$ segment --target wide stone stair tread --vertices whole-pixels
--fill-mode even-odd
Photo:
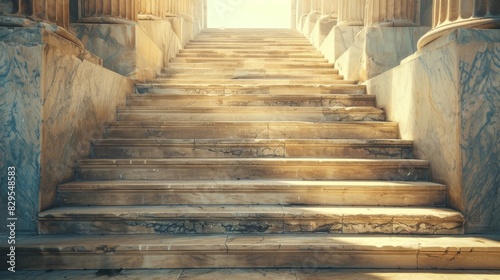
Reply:
[[[410,207],[382,207],[308,206],[264,205],[163,205],[159,206],[70,206],[54,208],[40,213],[38,217],[41,232],[47,234],[116,234],[137,233],[184,234],[255,233],[321,232],[346,234],[353,233],[422,234],[458,234],[463,233],[463,216],[458,212],[444,208]]]
[[[143,159],[93,159],[79,160],[77,178],[81,180],[112,180],[121,179],[180,180],[190,179],[203,180],[246,179],[293,179],[316,180],[398,180],[409,181],[428,180],[429,174],[429,164],[426,160],[403,159],[329,159],[307,158],[199,158]]]
[[[119,267],[124,269],[145,268],[244,268],[306,267],[369,268],[458,269],[497,269],[500,265],[500,235],[434,236],[386,235],[289,234],[264,235],[260,234],[246,234],[198,235],[194,237],[182,235],[156,235],[55,235],[19,236],[16,243],[16,252],[23,261],[18,263],[20,269],[115,269]]]
[[[184,106],[288,106],[292,107],[299,106],[368,106],[375,107],[375,96],[363,94],[355,94],[351,95],[345,94],[321,94],[299,95],[276,95],[260,94],[254,95],[232,94],[211,94],[207,95],[193,94],[146,94],[142,95],[131,95],[127,97],[127,106],[173,106],[177,107]]]
[[[397,123],[393,122],[335,122],[329,123],[307,122],[250,122],[246,121],[232,122],[212,122],[192,121],[179,123],[175,121],[166,122],[130,122],[122,121],[120,122],[109,122],[105,124],[106,128],[105,136],[110,139],[125,138],[146,138],[163,139],[168,138],[172,139],[221,138],[256,139],[295,139],[299,138],[318,139],[351,139],[355,138],[364,139],[399,139],[399,128]]]
[[[138,84],[136,86],[138,93],[159,94],[244,94],[255,94],[284,95],[290,95],[291,93],[308,95],[311,94],[366,94],[366,87],[363,85],[358,85],[350,83],[341,83],[325,85],[326,84],[296,84],[281,85],[271,84],[267,85],[245,84],[244,81],[240,81],[240,84],[216,85],[211,85],[211,83],[197,84],[194,82],[178,84],[164,84],[160,83]]]
[[[275,107],[271,111],[269,107],[251,106],[246,106],[202,107],[197,107],[191,106],[187,107],[167,108],[156,106],[154,107],[148,106],[134,107],[130,106],[125,108],[119,108],[117,112],[117,120],[122,121],[229,121],[304,121],[323,122],[346,121],[385,121],[385,113],[383,110],[371,107],[293,107],[285,106]]]
[[[59,206],[84,205],[148,205],[193,204],[203,205],[210,204],[290,205],[383,206],[444,206],[446,186],[434,183],[422,181],[315,181],[289,180],[234,180],[202,181],[184,180],[162,181],[130,180],[111,180],[107,181],[76,181],[60,185],[58,189],[58,202]]]
[[[302,157],[339,158],[412,158],[412,148],[413,142],[396,139],[371,139],[367,140],[353,139],[225,139],[94,139],[92,143],[94,158],[131,158],[135,157],[152,158],[163,158],[196,157],[200,158],[223,157],[281,157],[285,158]]]
[[[299,79],[306,80],[312,82],[323,83],[327,83],[331,80],[338,80],[343,79],[342,75],[331,74],[303,75],[297,74],[293,75],[292,73],[282,74],[259,74],[245,73],[241,72],[237,74],[235,70],[234,73],[223,74],[219,73],[203,73],[203,81],[209,81],[213,82],[218,80],[222,82],[228,80],[241,80],[243,81],[248,80],[252,81],[257,79],[264,80],[276,80],[282,82],[286,81]],[[173,81],[184,80],[188,79],[193,76],[193,73],[180,73],[176,74],[160,74],[156,80],[152,80],[149,82],[154,82],[156,81],[161,82],[167,80]]]
[[[253,59],[266,58],[285,59],[289,58],[296,59],[320,59],[325,62],[324,56],[320,52],[298,51],[293,51],[291,50],[279,52],[280,51],[264,51],[257,53],[251,50],[230,50],[206,51],[194,49],[190,49],[188,50],[181,50],[177,57],[182,59],[189,58],[200,58],[215,59],[220,58],[243,59]]]
[[[288,69],[274,68],[270,67],[263,69],[247,67],[236,67],[219,69],[215,69],[211,67],[199,68],[194,68],[187,67],[183,68],[163,68],[159,76],[160,78],[164,75],[179,74],[202,75],[208,74],[241,75],[241,73],[246,74],[250,73],[253,74],[257,74],[261,75],[265,74],[270,75],[304,75],[306,77],[317,75],[328,75],[326,74],[334,75],[339,74],[339,70],[334,68],[328,69],[315,69],[313,73],[308,73],[308,71],[303,71],[306,69]]]
[[[287,62],[273,61],[238,61],[234,62],[229,61],[225,62],[191,62],[187,63],[181,62],[175,62],[169,63],[169,68],[204,68],[209,67],[232,68],[269,68],[291,68],[304,69],[310,71],[323,68],[326,69],[331,69],[334,67],[327,62],[320,63],[316,62],[286,61]]]
[[[221,79],[217,78],[213,79],[205,79],[200,77],[196,82],[201,86],[205,85],[210,86],[224,86],[229,85],[250,86],[255,85],[264,86],[268,85],[275,86],[298,85],[321,85],[322,83],[326,85],[343,84],[352,84],[356,83],[352,80],[346,80],[339,77],[330,77],[330,80],[326,81],[319,79],[308,79],[304,80],[292,79],[246,79],[248,78],[240,79],[239,78],[233,79]],[[193,80],[185,77],[178,78],[174,78],[156,79],[157,80],[146,82],[150,84],[179,85],[189,85],[193,83]]]

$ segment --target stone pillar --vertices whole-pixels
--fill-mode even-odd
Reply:
[[[332,16],[336,18],[338,16],[339,0],[322,0],[321,7],[321,14],[323,15],[327,15]]]
[[[162,19],[167,16],[167,12],[169,3],[172,1],[156,0],[141,0],[138,4],[138,18],[141,19]]]
[[[397,27],[414,26],[419,26],[420,18],[420,0],[370,0],[366,2],[365,21],[365,26],[379,25],[380,26],[393,26]]]
[[[357,26],[363,26],[364,24],[365,10],[366,0],[339,0],[338,23],[338,25]]]
[[[80,3],[80,16],[79,21],[86,23],[133,23],[137,21],[138,17],[138,6],[136,0],[82,0]]]
[[[39,26],[64,38],[82,47],[82,43],[72,34],[69,31],[69,22],[70,16],[69,5],[69,1],[37,0],[38,1],[24,0],[18,0],[8,1],[2,0],[0,8],[0,25],[8,26],[27,27]]]
[[[309,11],[312,12],[317,12],[321,11],[322,5],[322,1],[320,0],[311,0],[310,5]]]
[[[463,28],[478,28],[493,29],[500,28],[500,1],[496,0],[434,0],[433,7],[433,29],[425,35],[419,40],[418,47],[420,49],[438,38],[454,29]]]

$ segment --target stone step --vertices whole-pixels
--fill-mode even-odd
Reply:
[[[245,61],[226,61],[192,62],[174,62],[169,63],[169,68],[179,69],[188,68],[209,68],[220,69],[227,68],[250,69],[258,68],[263,69],[269,68],[300,69],[306,69],[303,71],[313,71],[316,69],[332,69],[335,67],[333,65],[327,62],[319,62],[287,61],[277,61],[267,60],[269,61],[261,60],[249,60]]]
[[[172,59],[170,63],[211,63],[216,62],[223,63],[221,62],[235,63],[266,63],[278,61],[276,57],[238,57],[178,57]],[[307,64],[313,63],[317,63],[321,65],[328,62],[325,58],[321,57],[316,58],[310,57],[289,57],[286,59],[287,63],[295,63],[295,62]]]
[[[283,34],[290,34],[304,36],[301,33],[293,29],[287,28],[206,28],[201,31],[200,34],[250,34],[261,35],[274,34],[278,35]]]
[[[264,94],[248,95],[237,94],[229,95],[222,95],[212,94],[208,95],[192,94],[137,94],[127,96],[127,106],[170,106],[174,107],[195,106],[288,106],[292,107],[303,106],[331,107],[340,106],[368,106],[375,107],[375,96],[362,94],[355,95],[339,94],[288,95],[268,95]]]
[[[206,205],[210,204],[219,205],[230,204],[237,205],[310,205],[363,206],[426,206],[441,207],[445,206],[446,186],[422,181],[417,182],[399,181],[303,181],[289,180],[213,181],[154,181],[113,180],[109,181],[95,181],[73,182],[61,185],[58,189],[58,206],[77,206],[98,205],[102,206],[125,205],[168,205],[191,204]]]
[[[391,122],[348,122],[326,123],[290,122],[267,122],[185,122],[181,123],[177,122],[114,122],[106,123],[106,138],[115,139],[119,138],[148,139],[218,139],[223,138],[256,139],[354,139],[399,139],[399,128],[397,123]]]
[[[412,141],[396,140],[364,140],[350,139],[344,140],[332,139],[211,139],[100,139],[92,141],[93,153],[94,158],[226,158],[252,158],[256,157],[275,158],[345,158],[408,159],[412,158]]]
[[[187,45],[206,44],[239,44],[254,46],[252,45],[268,45],[301,46],[310,46],[310,43],[304,38],[258,38],[242,37],[238,38],[224,37],[210,37],[212,38],[207,37],[197,36],[197,37],[189,41]]]
[[[227,107],[223,106],[213,107],[180,107],[176,108],[172,107],[152,106],[131,106],[124,108],[118,108],[117,113],[117,120],[120,121],[296,121],[319,122],[331,122],[346,121],[350,122],[359,121],[385,121],[385,111],[372,107],[298,107],[276,106],[270,110],[268,106],[256,107],[258,106],[239,106]]]
[[[212,50],[217,49],[240,50],[245,50],[252,49],[255,51],[286,51],[284,52],[293,51],[311,51],[315,52],[317,50],[309,44],[297,45],[277,44],[273,45],[263,44],[259,45],[239,44],[229,44],[231,45],[221,43],[217,44],[188,44],[183,48],[187,50],[194,49],[198,49],[205,50],[203,49]]]
[[[249,50],[245,51],[241,50],[214,51],[200,50],[188,49],[190,50],[181,50],[177,57],[178,58],[243,58],[247,59],[254,58],[265,58],[286,59],[290,58],[294,59],[298,58],[302,59],[311,58],[324,59],[324,57],[321,53],[297,51],[298,52],[292,52],[265,51],[257,52]]]
[[[217,234],[240,233],[244,234],[259,233],[305,233],[316,232],[350,234],[377,233],[384,234],[463,234],[463,216],[458,212],[444,208],[404,207],[348,207],[264,205],[163,205],[159,206],[86,206],[60,207],[41,212],[38,217],[40,234]]]
[[[212,83],[210,84],[219,83],[235,83],[243,81],[249,81],[249,83],[263,84],[270,83],[267,81],[274,81],[279,84],[288,83],[292,83],[296,84],[299,81],[304,84],[329,83],[333,80],[341,80],[345,78],[341,75],[333,74],[306,74],[300,75],[298,74],[294,75],[290,73],[286,75],[262,74],[257,74],[241,71],[237,73],[222,74],[213,72],[215,73],[205,73],[200,79],[200,83]],[[156,79],[147,81],[153,83],[161,83],[167,81],[185,82],[192,81],[193,73],[180,73],[176,74],[160,74]]]
[[[316,69],[313,71],[306,69],[293,69],[273,68],[259,69],[232,67],[231,68],[215,69],[210,67],[204,68],[190,68],[186,67],[181,69],[166,68],[162,69],[160,76],[165,75],[181,74],[190,75],[221,75],[244,76],[254,75],[257,76],[292,76],[303,75],[304,78],[310,77],[316,75],[338,75],[339,71],[333,68],[329,69]]]
[[[314,86],[321,85],[330,85],[341,84],[352,85],[356,82],[352,80],[344,80],[339,76],[332,76],[326,78],[300,79],[287,78],[277,79],[253,79],[249,78],[241,79],[208,79],[204,77],[199,79],[197,82],[199,88],[215,86],[217,87],[230,86],[246,87],[257,86],[261,87],[266,86],[303,86],[310,85]],[[145,84],[156,85],[172,85],[176,86],[185,85],[193,85],[193,78],[183,77],[177,78],[173,77],[171,78],[158,78],[154,80],[149,80],[145,82]]]
[[[335,180],[391,180],[416,181],[429,179],[429,163],[423,160],[407,159],[336,159],[302,158],[205,158],[185,159],[181,158],[165,159],[149,159],[136,158],[132,159],[86,159],[78,161],[77,179],[82,180],[187,180],[230,180],[234,179],[243,180],[271,179]]]
[[[139,93],[158,94],[199,94],[203,95],[212,94],[224,95],[233,94],[248,94],[288,95],[292,94],[294,95],[333,94],[366,94],[366,85],[348,84],[328,84],[290,85],[252,85],[246,84],[242,80],[239,85],[235,84],[226,85],[198,84],[192,80],[190,83],[180,84],[148,83],[140,83],[135,86]]]
[[[225,41],[226,39],[231,40],[239,40],[243,39],[244,40],[267,41],[290,40],[298,40],[307,41],[306,37],[299,33],[280,33],[276,32],[272,33],[267,32],[262,34],[248,34],[234,33],[230,34],[228,33],[224,34],[218,33],[201,33],[196,36],[194,40],[212,40]]]
[[[18,235],[16,239],[16,256],[20,261],[16,263],[16,270],[92,269],[212,268],[300,268],[315,271],[322,268],[344,268],[441,269],[500,269],[500,235],[429,236],[362,234],[319,234],[284,234],[264,235],[260,234],[198,235],[89,235]],[[7,242],[1,242],[1,252],[9,252]],[[423,275],[418,271],[414,274],[406,274],[402,279],[409,276],[418,278]],[[6,272],[8,262],[0,262],[0,268]],[[368,278],[352,278],[355,279],[373,279],[373,275],[364,275]],[[448,279],[449,274],[445,273],[442,279]]]
[[[278,47],[286,49],[298,49],[302,48],[311,49],[315,49],[308,41],[299,39],[300,40],[280,40],[276,41],[264,42],[257,40],[230,40],[229,44],[223,40],[215,40],[201,41],[193,40],[186,44],[186,48],[191,48],[196,47],[216,49],[220,46],[235,48],[239,47],[252,48],[254,47],[259,48]]]

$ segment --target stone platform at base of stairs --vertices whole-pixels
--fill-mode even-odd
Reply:
[[[309,234],[277,234],[273,235],[253,234],[224,234],[220,235],[53,235],[16,236],[16,270],[81,269],[126,269],[189,268],[358,268],[416,269],[500,269],[500,235],[430,236],[400,235],[361,235]],[[6,245],[1,245],[0,253],[5,256],[10,248]],[[6,272],[8,263],[0,263],[0,269]]]

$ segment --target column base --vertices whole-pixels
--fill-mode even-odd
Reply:
[[[394,27],[370,26],[363,29],[356,37],[355,41],[345,53],[339,58],[335,62],[336,67],[345,78],[360,81],[365,81],[378,75],[400,64],[402,60],[416,51],[419,38],[429,31],[430,27]]]

